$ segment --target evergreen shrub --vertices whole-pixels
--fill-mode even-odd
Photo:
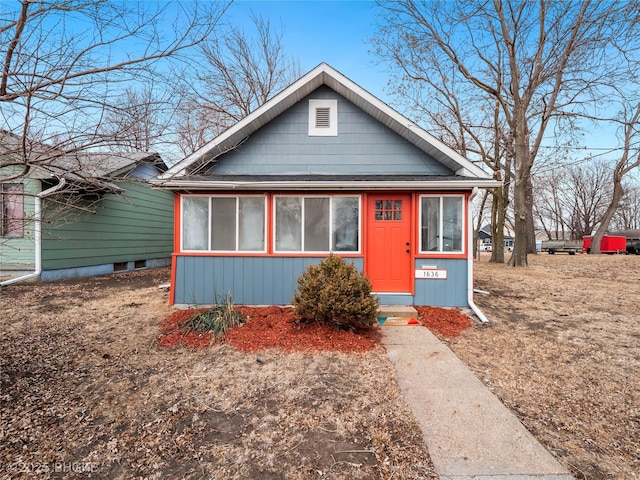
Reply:
[[[379,305],[379,300],[371,295],[371,284],[367,276],[359,272],[353,263],[348,263],[338,255],[331,254],[316,265],[310,265],[297,280],[297,290],[292,299],[292,303],[295,308],[298,319],[300,323],[317,322],[326,324],[335,328],[353,330],[370,326],[376,324]]]

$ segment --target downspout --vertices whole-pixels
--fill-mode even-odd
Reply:
[[[56,185],[35,195],[34,210],[34,223],[35,263],[35,271],[32,273],[0,282],[0,287],[20,282],[39,277],[42,271],[42,199],[49,195],[51,195],[65,186],[66,182],[64,178],[59,178],[59,183]]]
[[[478,192],[478,188],[474,186],[472,193],[469,198],[467,211],[468,219],[468,293],[467,297],[468,305],[482,323],[489,323],[490,321],[482,312],[474,302],[473,269],[473,264],[474,260],[473,255],[473,221],[471,217],[471,203],[477,194]]]

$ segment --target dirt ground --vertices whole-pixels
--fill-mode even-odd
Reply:
[[[476,266],[476,288],[489,291],[490,295],[476,295],[476,302],[494,324],[484,327],[475,327],[448,343],[458,356],[474,370],[479,377],[520,419],[531,432],[579,479],[640,479],[640,256],[540,255],[529,257],[530,268],[518,269],[487,263],[488,254]]]
[[[436,479],[418,428],[397,388],[393,368],[381,347],[365,353],[282,353],[276,349],[246,354],[227,346],[197,350],[181,347],[166,349],[157,345],[160,321],[171,313],[166,293],[156,287],[168,280],[169,270],[163,269],[58,284],[16,285],[0,290],[0,478],[107,478],[400,479]],[[476,302],[495,323],[488,326],[475,325],[447,343],[505,403],[538,439],[580,479],[640,479],[640,256],[541,255],[530,257],[530,268],[518,269],[488,263],[486,255],[476,266],[476,286],[491,293],[476,296]]]
[[[277,349],[245,354],[227,346],[197,350],[184,347],[162,348],[157,343],[161,321],[173,312],[167,304],[168,294],[156,287],[168,281],[169,270],[165,269],[55,284],[13,285],[0,292],[0,478],[199,479],[436,479],[420,430],[403,400],[396,383],[394,370],[381,346],[365,353],[283,353]]]

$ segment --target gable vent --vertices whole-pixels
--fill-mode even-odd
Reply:
[[[330,107],[320,107],[316,109],[316,128],[330,128]]]
[[[338,136],[338,99],[309,99],[309,120],[308,127],[310,136]]]

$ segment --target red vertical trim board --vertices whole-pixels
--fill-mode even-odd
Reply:
[[[361,246],[361,253],[363,256],[363,269],[365,274],[370,270],[369,259],[367,252],[367,247],[368,225],[367,218],[368,220],[368,193],[364,192],[361,196],[361,220],[360,218],[361,226]]]
[[[174,197],[174,253],[180,253],[181,235],[181,213],[180,209],[181,203],[181,195],[175,192]]]
[[[171,270],[170,290],[169,299],[169,304],[174,306],[175,302],[175,295],[176,275],[176,271],[177,255],[172,255]]]
[[[174,306],[175,302],[176,269],[177,255],[180,251],[181,237],[181,211],[180,213],[181,198],[180,194],[176,193],[174,195],[174,251],[172,257],[171,272],[170,287],[169,304]]]
[[[463,236],[465,244],[465,253],[468,259],[469,258],[470,248],[469,238],[470,216],[469,218],[470,212],[469,204],[470,192],[465,192],[464,197],[464,208],[463,215],[464,213],[463,224]]]
[[[411,231],[411,244],[410,248],[412,278],[411,287],[411,293],[415,298],[416,292],[416,281],[414,272],[416,263],[417,252],[419,252],[419,227],[420,223],[419,212],[419,194],[414,191],[411,196],[412,209],[411,216],[412,214]]]

